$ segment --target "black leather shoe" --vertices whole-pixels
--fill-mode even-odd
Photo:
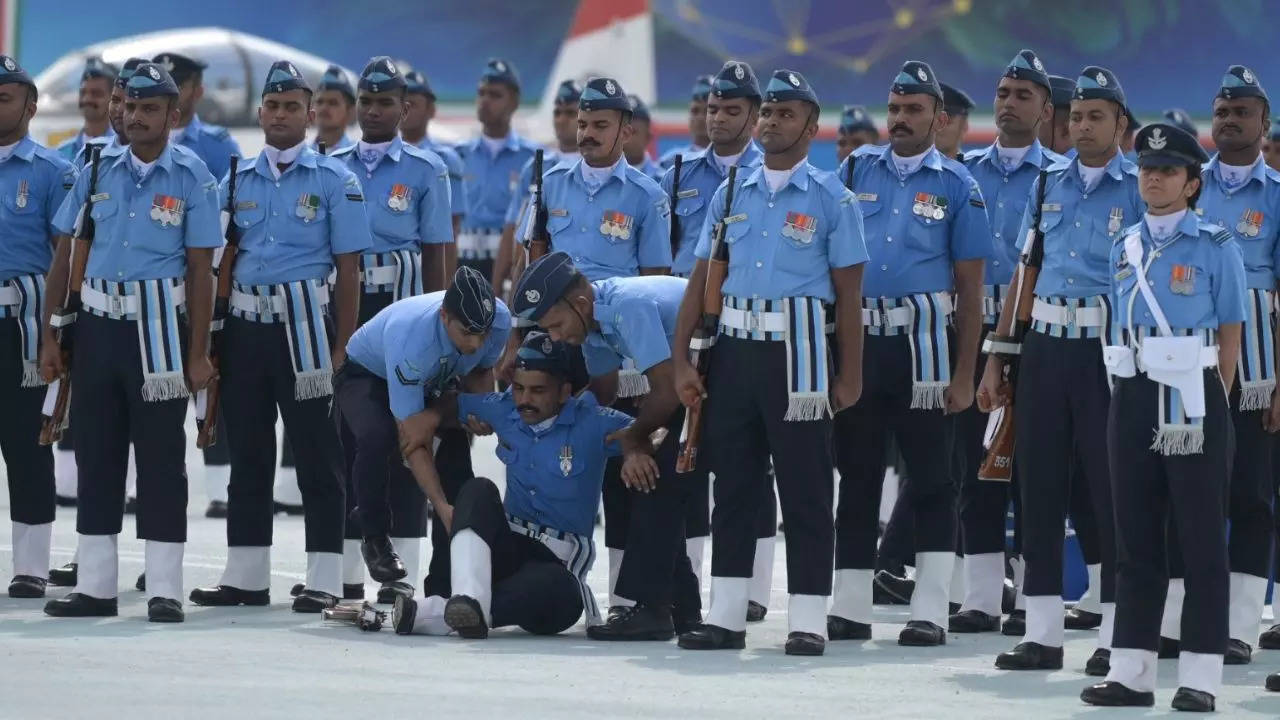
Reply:
[[[830,640],[871,640],[871,625],[846,619],[838,616],[827,615],[827,635]]]
[[[1280,624],[1275,624],[1261,634],[1259,641],[1259,647],[1262,649],[1280,649]]]
[[[609,607],[605,618],[606,622],[611,621],[620,616],[625,615],[631,606],[619,605]]]
[[[41,598],[45,596],[47,583],[45,579],[27,575],[16,575],[8,586],[8,597],[26,599]]]
[[[1063,668],[1063,648],[1046,646],[1033,642],[1023,642],[1018,644],[1010,651],[998,654],[994,667],[1004,670],[1057,670]]]
[[[590,639],[602,641],[668,641],[676,635],[670,609],[665,607],[654,607],[638,604],[626,612],[600,625],[587,627],[587,635]]]
[[[746,621],[750,623],[762,622],[765,618],[768,610],[766,606],[749,600],[746,616]]]
[[[304,506],[288,504],[275,501],[273,504],[273,512],[277,514],[283,513],[289,516],[300,516],[304,515]]]
[[[1122,706],[1149,707],[1154,705],[1154,692],[1137,692],[1116,681],[1108,681],[1086,687],[1081,693],[1081,700],[1088,704],[1099,706]]]
[[[915,586],[915,581],[904,577],[897,576],[885,570],[881,570],[876,573],[873,580],[873,587],[882,590],[885,595],[891,599],[891,604],[898,604],[909,605]]]
[[[299,613],[319,613],[326,609],[336,607],[339,598],[327,592],[305,589],[293,599],[292,610]]]
[[[1002,593],[1002,606],[1001,610],[1004,615],[1013,612],[1016,608],[1017,590],[1012,581],[1007,578],[1004,582]]]
[[[1224,656],[1224,665],[1245,665],[1251,663],[1252,655],[1252,650],[1251,646],[1243,641],[1235,639],[1230,639]]]
[[[180,623],[184,621],[185,615],[180,603],[174,599],[158,597],[153,597],[148,602],[148,622],[165,623]]]
[[[1090,676],[1103,677],[1109,674],[1111,652],[1109,649],[1097,648],[1087,661],[1085,667],[1085,674]]]
[[[295,583],[292,587],[289,594],[293,597],[297,597],[305,588],[305,583]],[[346,587],[344,584],[344,589]]]
[[[946,633],[943,628],[931,622],[914,620],[908,622],[900,633],[898,643],[902,646],[909,646],[924,647],[946,645]]]
[[[1171,705],[1174,710],[1197,712],[1215,712],[1215,696],[1209,693],[1185,687],[1179,687],[1172,700]]]
[[[136,497],[127,497],[124,506],[124,513],[128,515],[136,515],[138,506],[138,502]]]
[[[732,631],[719,626],[704,623],[692,630],[679,636],[677,644],[681,649],[698,650],[740,650],[745,648],[745,631]]]
[[[672,614],[672,618],[675,634],[678,635],[691,631],[702,623],[702,616],[700,610],[684,611],[673,607]]]
[[[396,634],[405,635],[411,634],[416,617],[417,606],[416,602],[411,596],[397,595],[395,599],[392,614],[392,625]]]
[[[948,622],[948,631],[955,633],[974,633],[993,632],[1000,629],[1000,618],[990,615],[978,610],[967,610],[950,615]]]
[[[824,654],[826,641],[822,636],[813,633],[803,632],[790,632],[785,645],[785,654],[800,656],[820,656]]]
[[[1102,621],[1102,615],[1073,607],[1067,609],[1064,614],[1064,628],[1070,630],[1090,630],[1098,628]]]
[[[413,597],[414,591],[413,586],[401,581],[393,581],[380,587],[377,593],[376,600],[378,604],[393,604],[399,596]],[[346,598],[348,585],[344,584],[344,599],[363,599],[363,585],[359,586],[360,598]]]
[[[218,585],[211,587],[193,589],[189,597],[190,601],[196,605],[225,607],[242,605],[249,606],[265,606],[270,604],[269,590],[253,591],[244,590],[226,585]]]
[[[377,582],[384,583],[402,579],[406,576],[407,572],[400,558],[396,553],[389,537],[384,535],[364,538],[361,544],[361,551],[371,577]]]
[[[49,585],[60,587],[73,587],[77,584],[78,576],[78,564],[74,561],[57,568],[49,570]]]
[[[1159,640],[1158,651],[1158,659],[1177,659],[1180,654],[1180,641],[1161,636]]]
[[[66,507],[68,508],[77,506],[77,498],[59,495],[55,495],[55,503],[57,507]]]
[[[465,595],[455,595],[446,602],[444,613],[444,622],[461,637],[467,639],[482,639],[487,638],[489,629],[479,602],[473,598]]]
[[[228,507],[225,501],[214,500],[210,502],[205,511],[205,517],[215,519],[225,519],[228,515]]]
[[[44,611],[47,615],[58,617],[103,617],[116,616],[118,612],[118,602],[116,598],[104,599],[95,598],[81,593],[73,592],[63,598],[51,600],[46,604]]]
[[[1269,691],[1280,692],[1280,672],[1269,674],[1265,681],[1265,688]]]
[[[135,583],[135,588],[137,591],[144,592],[146,591],[146,576],[144,571],[138,577]]]
[[[1001,633],[1006,636],[1015,637],[1021,637],[1025,635],[1025,610],[1014,610],[1004,619],[1001,629]]]

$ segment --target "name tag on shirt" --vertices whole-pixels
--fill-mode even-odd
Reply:
[[[549,216],[562,217],[567,217],[568,213],[567,209],[561,208],[554,208],[548,210]]]
[[[694,197],[698,196],[699,192],[697,188],[692,189],[684,190],[677,192],[677,198],[682,199]]]
[[[878,200],[878,193],[867,193],[856,193],[856,200],[861,201],[873,202]]]
[[[110,194],[105,192],[101,192],[93,195],[89,198],[89,202],[94,203],[110,199]]]
[[[1060,212],[1062,208],[1061,203],[1043,203],[1041,207],[1043,212]]]
[[[256,209],[258,206],[256,201],[248,200],[246,201],[239,202],[235,205],[237,210],[245,210]]]
[[[747,214],[743,213],[738,214],[725,217],[722,221],[726,224],[730,224],[743,221],[747,219]]]

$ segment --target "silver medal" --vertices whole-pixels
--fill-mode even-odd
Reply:
[[[16,199],[16,204],[19,209],[25,208],[27,204],[27,194],[19,194]]]
[[[924,206],[921,202],[917,202],[913,204],[912,210],[913,214],[918,215],[922,215],[924,211]]]
[[[933,218],[936,220],[942,220],[945,216],[945,212],[940,206],[935,206],[933,209]]]
[[[153,206],[150,212],[150,218],[154,221],[160,222],[164,213],[163,209],[159,207]]]

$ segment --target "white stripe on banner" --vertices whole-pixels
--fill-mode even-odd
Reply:
[[[136,320],[143,374],[142,399],[146,402],[157,402],[188,397],[178,327],[178,308],[171,291],[176,280],[157,279],[122,283],[112,288],[112,296],[135,295],[138,309]]]
[[[332,365],[327,333],[319,294],[323,280],[294,281],[269,288],[279,288],[284,294],[286,334],[295,377],[295,400],[308,400],[332,395]]]
[[[1247,299],[1247,313],[1242,333],[1242,344],[1238,367],[1241,386],[1240,411],[1250,411],[1266,409],[1270,405],[1271,397],[1276,385],[1275,364],[1275,330],[1272,312],[1274,292],[1263,289],[1249,289]]]

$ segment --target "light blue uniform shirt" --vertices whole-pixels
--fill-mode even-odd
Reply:
[[[689,156],[708,151],[709,147],[698,147],[691,143],[690,144],[673,149],[662,155],[659,159],[658,164],[664,171],[671,168],[674,164],[674,160],[677,155],[684,155],[687,162]]]
[[[85,145],[86,136],[82,129],[72,137],[56,146],[56,151],[64,160],[73,161],[79,156]],[[116,135],[113,128],[108,124],[107,131],[104,137],[108,140],[106,144],[115,140]]]
[[[436,142],[427,137],[416,146],[434,152],[443,160],[448,171],[448,180],[450,191],[451,216],[460,216],[465,214],[467,203],[467,197],[463,180],[464,170],[462,160],[454,148],[445,144]]]
[[[1268,167],[1261,157],[1256,162],[1248,179],[1239,187],[1228,187],[1219,168],[1220,158],[1216,155],[1203,167],[1201,193],[1196,204],[1196,211],[1204,221],[1220,226],[1233,234],[1243,254],[1248,288],[1275,290],[1280,276],[1280,173]]]
[[[82,146],[71,161],[77,170],[83,170],[88,161],[88,154],[86,151],[86,147]],[[128,146],[121,144],[119,136],[113,136],[111,140],[103,146],[104,155],[109,150],[119,151],[119,150]]]
[[[638,372],[644,372],[670,358],[677,317],[687,283],[684,279],[668,276],[611,278],[592,283],[595,296],[593,316],[599,327],[588,334],[582,349],[588,373],[594,377],[619,369],[627,358],[632,360]]]
[[[167,144],[144,179],[136,179],[129,158],[130,150],[124,147],[102,155],[95,201],[91,213],[97,229],[87,262],[86,277],[117,282],[185,277],[187,248],[218,248],[223,242],[220,226],[220,206],[217,182],[202,161],[186,147]],[[87,198],[91,169],[86,167],[64,200],[54,219],[56,232],[69,235],[73,234],[77,217]]]
[[[77,171],[60,153],[38,144],[28,136],[18,142],[11,156],[0,164],[0,227],[4,228],[5,239],[0,244],[0,280],[9,280],[20,275],[45,274],[50,269],[53,249],[52,238],[60,232],[54,225],[54,217],[76,180]]]
[[[1136,166],[1117,153],[1108,163],[1096,187],[1086,192],[1078,167],[1079,159],[1056,163],[1048,168],[1048,188],[1045,193],[1040,227],[1044,235],[1044,261],[1036,283],[1035,294],[1044,297],[1083,298],[1106,294],[1110,285],[1111,274],[1109,259],[1114,243],[1124,229],[1141,219],[1146,209],[1138,191]],[[1018,235],[1018,252],[1024,248],[1034,209],[1028,203]],[[1036,193],[1034,182],[1030,197]]]
[[[701,152],[691,152],[683,155],[681,171],[679,196],[673,200],[673,209],[679,220],[680,239],[677,253],[672,268],[673,275],[690,276],[696,262],[695,251],[703,228],[709,201],[717,189],[727,177],[727,172],[713,157],[714,150],[709,148]],[[743,175],[763,161],[763,154],[754,141],[749,141],[738,161],[739,173]],[[662,178],[660,187],[670,199],[674,178],[673,170],[667,170]]]
[[[478,137],[455,148],[463,163],[463,182],[467,204],[464,211],[463,229],[470,232],[479,231],[498,232],[502,229],[511,197],[516,188],[521,168],[532,158],[537,145],[511,132],[496,155],[491,154],[483,139]]]
[[[183,146],[193,151],[207,166],[213,176],[218,179],[224,178],[229,170],[230,156],[235,155],[242,156],[241,150],[226,128],[202,123],[196,114],[180,136],[173,138],[172,142]]]
[[[278,180],[272,174],[265,153],[260,154],[254,163],[242,165],[238,172],[235,202],[235,222],[243,232],[234,268],[234,280],[245,285],[268,285],[325,278],[333,267],[335,255],[362,252],[372,245],[359,182],[340,159],[321,155],[305,147],[292,165],[285,169]],[[226,197],[230,185],[224,179],[219,196]]]
[[[510,314],[505,304],[498,300],[493,324],[481,348],[476,353],[462,354],[450,340],[440,314],[446,291],[439,291],[400,300],[383,309],[356,331],[347,344],[347,357],[387,382],[390,406],[393,415],[400,421],[425,409],[425,393],[442,391],[452,379],[464,376],[476,369],[490,368],[496,365],[506,342],[511,323]]]
[[[569,253],[580,272],[593,281],[610,277],[638,275],[640,268],[667,268],[672,264],[669,231],[669,204],[657,183],[620,159],[601,186],[593,189],[584,182],[580,159],[570,164],[561,164],[544,173],[544,190],[552,249]]]
[[[722,293],[741,298],[776,300],[791,297],[816,297],[830,304],[836,300],[829,270],[868,262],[862,215],[855,197],[830,172],[817,169],[806,161],[792,173],[786,184],[773,194],[766,184],[763,165],[737,175],[732,211],[727,217],[725,239],[729,246],[729,270]],[[711,198],[695,255],[701,259],[709,259],[715,225],[726,217],[724,199],[728,182],[722,184]]]
[[[660,182],[665,171],[652,157],[647,151],[640,165],[632,166],[656,182]]]
[[[355,145],[356,141],[344,134],[335,145],[326,147],[326,155],[335,153],[337,151]],[[309,148],[318,152],[318,141],[313,140],[307,144]]]
[[[367,252],[382,253],[405,249],[417,251],[420,245],[453,243],[453,237],[447,166],[434,152],[406,144],[397,136],[371,172],[359,157],[358,144],[333,153],[332,157],[342,163],[345,169],[358,178],[365,197],[365,209],[372,232],[373,241]]]
[[[1158,324],[1137,284],[1136,274],[1125,258],[1124,238],[1134,233],[1141,234],[1147,281],[1171,328],[1177,330],[1216,328],[1223,324],[1244,322],[1246,315],[1246,286],[1244,264],[1240,248],[1229,233],[1218,226],[1203,222],[1193,212],[1187,212],[1171,237],[1158,242],[1153,239],[1144,221],[1123,231],[1112,245],[1109,255],[1109,290],[1115,311],[1115,320],[1122,328],[1130,321],[1129,302],[1133,302],[1132,323],[1134,327],[1158,328]]]
[[[573,397],[565,404],[549,429],[538,433],[520,418],[509,389],[502,393],[480,394],[460,394],[458,398],[458,419],[463,422],[472,415],[493,427],[498,439],[496,454],[507,467],[504,506],[508,513],[532,523],[580,535],[591,536],[599,503],[606,459],[622,455],[618,443],[606,443],[607,436],[631,424],[631,416],[600,405],[589,391]]]
[[[1018,234],[1026,206],[1031,200],[1030,191],[1041,169],[1057,162],[1064,161],[1062,157],[1044,148],[1036,139],[1027,150],[1020,164],[1012,168],[1003,167],[995,142],[986,149],[972,151],[966,155],[964,164],[979,185],[993,237],[993,255],[985,265],[985,285],[1006,285],[1011,282],[1013,273],[1018,261]]]
[[[916,170],[902,178],[892,159],[891,145],[860,147],[841,164],[835,177],[842,181],[847,177],[847,164],[854,159],[853,189],[863,216],[869,260],[863,279],[864,297],[898,298],[919,294],[954,290],[954,262],[992,258],[992,234],[978,185],[964,166],[931,148]]]

